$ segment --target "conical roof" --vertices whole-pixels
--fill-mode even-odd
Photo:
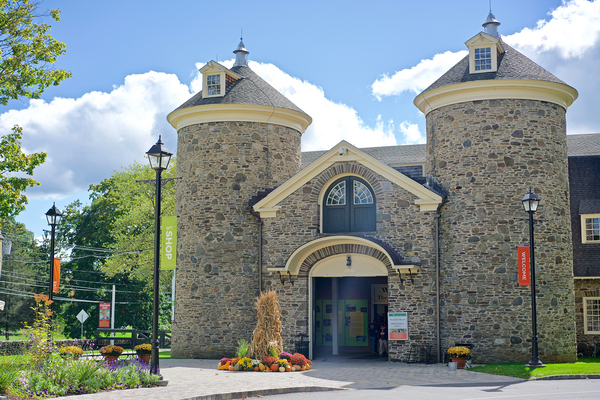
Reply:
[[[227,91],[224,96],[203,98],[201,91],[195,95],[176,109],[178,110],[196,106],[222,104],[242,104],[268,106],[292,110],[306,114],[298,107],[254,72],[247,66],[232,67],[230,70],[244,77],[235,81]]]
[[[498,60],[498,71],[482,73],[469,73],[469,55],[466,56],[426,89],[423,93],[438,88],[466,82],[493,80],[525,80],[544,81],[568,85],[564,82],[516,50],[501,40],[505,52],[499,55]]]

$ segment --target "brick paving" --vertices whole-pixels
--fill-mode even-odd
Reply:
[[[105,392],[78,396],[77,400],[115,400],[119,399],[170,400],[209,400],[242,398],[261,395],[270,395],[288,393],[331,390],[388,388],[404,385],[420,386],[425,385],[482,385],[519,383],[522,379],[484,374],[466,370],[450,371],[446,365],[438,364],[429,365],[419,364],[391,363],[379,358],[354,359],[330,357],[316,360],[311,371],[283,373],[262,373],[219,371],[215,368],[219,360],[192,359],[170,360],[161,360],[161,373],[168,382],[168,386]]]

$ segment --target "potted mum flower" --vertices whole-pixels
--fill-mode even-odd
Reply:
[[[124,350],[122,347],[118,346],[110,345],[108,345],[101,348],[100,352],[103,356],[106,362],[110,363],[112,362],[116,362]]]
[[[471,351],[468,347],[462,346],[455,346],[450,348],[449,348],[447,352],[450,357],[452,361],[457,363],[457,369],[464,369],[467,358],[470,355]]]
[[[64,359],[68,359],[75,360],[79,359],[80,356],[83,355],[83,351],[80,347],[76,346],[64,346],[59,349],[60,356]]]
[[[145,344],[140,344],[135,346],[134,349],[136,352],[140,361],[146,364],[149,364],[150,362],[152,347],[150,343],[143,343]]]

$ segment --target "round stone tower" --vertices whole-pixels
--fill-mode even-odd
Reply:
[[[203,90],[167,116],[168,120],[178,133],[177,160],[177,173],[182,179],[177,185],[176,210],[178,217],[178,252],[175,315],[172,330],[172,350],[175,357],[214,358],[233,353],[238,339],[250,340],[255,324],[254,302],[259,293],[258,218],[250,213],[249,200],[259,192],[284,182],[301,169],[301,134],[312,122],[311,118],[247,67],[246,57],[248,53],[241,41],[236,51],[236,61],[231,70],[211,60],[200,71],[203,78]]]
[[[415,105],[426,114],[427,144],[426,170],[449,190],[449,197],[440,211],[441,319],[442,348],[447,348],[457,343],[474,343],[474,362],[527,361],[531,358],[531,287],[517,285],[517,246],[529,246],[528,224],[521,200],[530,188],[542,199],[534,218],[542,220],[535,224],[537,308],[537,321],[540,358],[543,362],[576,361],[576,346],[566,132],[565,110],[578,97],[575,90],[506,44],[498,37],[496,28],[500,24],[491,13],[483,27],[487,29],[466,42],[469,54],[416,98]]]

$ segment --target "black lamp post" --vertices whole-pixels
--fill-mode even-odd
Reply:
[[[53,295],[54,267],[55,241],[55,229],[57,224],[59,223],[62,216],[62,212],[57,208],[53,202],[53,206],[47,211],[46,216],[48,224],[51,226],[51,243],[50,272],[49,295],[49,300],[52,301]],[[49,307],[52,308],[52,302]]]
[[[540,201],[539,197],[532,192],[530,187],[529,193],[526,194],[522,200],[522,203],[525,210],[529,215],[530,252],[531,293],[532,305],[532,356],[530,362],[526,366],[534,368],[535,367],[545,367],[538,357],[538,350],[536,301],[535,261],[534,250],[534,222],[533,215],[537,210]]]
[[[160,269],[159,265],[160,247],[160,224],[161,202],[161,174],[163,170],[167,169],[172,154],[162,142],[160,135],[158,142],[150,148],[147,153],[151,167],[156,171],[155,192],[155,236],[154,259],[154,265],[153,288],[154,292],[153,311],[153,323],[151,365],[151,373],[159,374],[158,335],[159,290],[159,277]]]

